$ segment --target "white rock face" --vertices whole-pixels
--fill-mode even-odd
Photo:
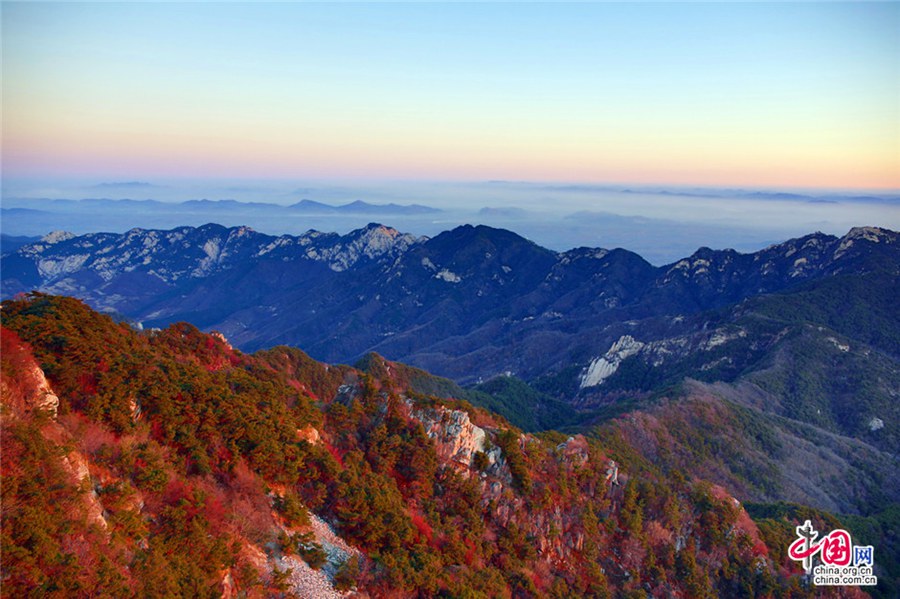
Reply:
[[[76,235],[70,232],[62,231],[54,231],[41,238],[41,242],[48,244],[53,244],[63,242],[76,237]]]
[[[151,231],[133,229],[122,235],[98,233],[78,237],[68,232],[55,232],[44,237],[42,241],[23,248],[20,252],[34,261],[46,285],[80,271],[89,270],[96,272],[103,280],[108,281],[125,272],[143,269],[167,283],[188,278],[202,278],[229,266],[235,259],[244,255],[263,256],[275,252],[285,261],[303,258],[325,263],[332,271],[345,271],[364,258],[375,259],[403,254],[410,246],[424,242],[427,238],[404,234],[394,229],[379,225],[367,227],[343,237],[311,231],[297,237],[284,235],[275,239],[263,238],[253,247],[255,231],[248,227],[240,227],[230,230],[227,237],[216,235],[201,239],[198,244],[187,237],[199,229],[185,227],[171,231]],[[73,246],[61,248],[57,244],[72,239],[78,240]],[[182,257],[197,250],[201,250],[201,254],[187,261]]]
[[[302,440],[312,445],[318,445],[321,441],[321,436],[318,430],[311,426],[308,426],[302,429],[297,429],[297,436],[298,440]]]
[[[192,276],[197,277],[201,277],[206,275],[213,271],[214,267],[221,262],[221,259],[225,256],[222,250],[221,238],[216,237],[207,240],[202,247],[205,257],[201,259],[198,265],[192,272]]]
[[[846,353],[850,351],[850,346],[846,344],[842,344],[839,340],[833,337],[828,337],[827,340],[833,344],[836,348],[842,352]]]
[[[338,244],[329,248],[323,248],[314,255],[306,254],[310,258],[327,262],[330,269],[336,272],[341,272],[351,267],[364,257],[375,258],[395,252],[402,252],[412,245],[422,241],[409,234],[402,234],[397,230],[383,226],[366,228],[357,238],[346,244]]]
[[[437,273],[435,277],[449,283],[453,283],[455,284],[461,282],[461,277],[451,271],[447,269],[443,269]]]
[[[86,254],[77,254],[58,259],[44,259],[39,261],[37,266],[39,274],[43,277],[48,278],[53,278],[61,275],[73,273],[81,268],[87,260],[89,256]]]
[[[309,514],[316,542],[320,544],[327,554],[329,563],[336,568],[353,556],[362,557],[361,552],[347,543],[344,539],[337,535],[328,523],[311,512]]]
[[[890,243],[890,239],[882,229],[874,227],[856,227],[851,229],[841,242],[834,254],[834,258],[837,259],[853,246],[855,241],[862,240],[874,243],[880,243],[883,241]]]
[[[792,269],[789,276],[793,278],[799,276],[803,275],[808,269],[808,261],[806,257],[802,257],[795,260],[793,264]]]
[[[203,246],[203,250],[206,255],[212,260],[216,260],[219,256],[221,252],[221,242],[219,238],[214,238],[206,241]]]
[[[876,417],[872,417],[868,423],[869,430],[873,432],[884,428],[884,423],[882,419]]]
[[[336,535],[329,525],[315,514],[309,513],[315,540],[322,548],[326,555],[326,563],[320,570],[311,569],[299,556],[283,556],[275,566],[280,570],[291,568],[289,579],[293,593],[303,599],[337,599],[347,595],[334,589],[332,582],[335,574],[343,563],[354,556],[361,557],[360,551],[346,543],[343,539]]]
[[[265,255],[279,248],[291,246],[295,239],[286,235],[282,235],[259,250],[256,255],[261,256]],[[303,246],[309,243],[312,235],[307,235],[300,239],[299,245]]]
[[[302,599],[340,599],[344,595],[335,590],[325,573],[321,570],[316,570],[312,568],[298,556],[293,555],[281,557],[276,566],[277,571],[291,570],[287,579],[293,595]]]
[[[747,333],[742,328],[736,332],[731,332],[721,329],[717,329],[709,339],[705,343],[701,344],[701,349],[708,351],[713,349],[716,347],[737,339],[746,337]]]
[[[104,509],[94,488],[87,460],[83,454],[77,451],[73,451],[62,458],[63,465],[70,473],[80,485],[87,487],[91,491],[84,496],[88,511],[87,515],[89,520],[104,530],[108,530],[108,524],[104,516]]]
[[[232,346],[224,334],[219,331],[210,331],[210,335],[215,338],[222,342],[228,350],[233,350]]]
[[[849,239],[863,239],[875,243],[879,243],[882,241],[882,237],[886,237],[884,230],[876,227],[853,227],[848,233],[846,237]]]
[[[581,378],[580,388],[584,388],[599,385],[616,371],[623,360],[639,352],[645,344],[628,335],[624,335],[611,346],[604,356],[594,359]]]

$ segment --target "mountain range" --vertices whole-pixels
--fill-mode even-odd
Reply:
[[[869,444],[877,451],[896,456],[900,447],[898,390],[900,386],[900,322],[894,298],[900,297],[900,235],[887,229],[857,228],[840,238],[816,233],[750,254],[704,248],[672,264],[656,268],[629,250],[581,248],[557,254],[508,231],[481,226],[462,226],[432,238],[416,237],[376,223],[346,235],[312,231],[300,236],[268,236],[244,227],[184,227],[167,231],[133,229],[126,234],[50,235],[2,256],[3,297],[34,289],[83,298],[92,306],[152,329],[183,321],[221,333],[245,352],[282,344],[302,348],[315,358],[332,363],[352,363],[373,352],[455,381],[444,397],[480,394],[474,402],[494,409],[527,430],[582,426],[617,415],[631,399],[649,396],[686,380],[713,386],[737,403]],[[854,502],[811,491],[792,498],[832,509],[858,510]]]
[[[493,496],[490,463],[466,453],[470,468],[488,468],[479,492],[486,519],[526,505],[551,508],[585,501],[567,491],[562,462],[547,462],[543,452],[569,454],[586,442],[592,469],[611,456],[641,491],[630,500],[611,491],[610,511],[603,511],[615,557],[604,557],[605,585],[624,591],[643,579],[645,590],[692,594],[686,587],[657,586],[684,571],[648,541],[642,546],[663,571],[638,577],[622,556],[637,549],[626,539],[662,535],[676,525],[660,510],[659,484],[683,489],[697,515],[712,500],[683,486],[684,480],[719,484],[713,495],[738,499],[756,533],[778,575],[744,593],[782,595],[795,580],[783,547],[807,514],[821,527],[842,525],[876,550],[880,583],[875,595],[892,596],[900,579],[896,537],[900,500],[898,478],[900,359],[900,253],[897,232],[871,227],[853,229],[841,238],[815,233],[749,254],[703,248],[686,258],[658,268],[628,250],[584,248],[555,253],[501,228],[463,226],[427,239],[373,224],[346,235],[312,231],[300,236],[267,236],[246,228],[214,225],[79,236],[57,232],[2,255],[3,295],[21,299],[3,304],[3,325],[27,344],[4,346],[3,359],[31,351],[55,391],[80,415],[60,420],[68,435],[81,440],[84,416],[104,427],[142,427],[142,413],[162,456],[187,452],[187,471],[168,461],[169,480],[194,476],[194,460],[218,462],[220,448],[249,452],[268,485],[279,475],[263,468],[271,447],[260,439],[248,445],[211,437],[198,447],[163,432],[176,415],[167,396],[201,407],[218,395],[209,380],[188,380],[184,364],[235,378],[228,393],[256,389],[280,397],[269,376],[308,396],[325,415],[324,426],[306,406],[302,412],[344,467],[348,448],[362,450],[369,465],[354,471],[355,481],[367,467],[390,474],[397,492],[420,535],[438,530],[449,503],[426,509],[406,472],[385,470],[383,454],[418,425],[433,427],[423,408],[447,409],[448,429],[433,437],[439,465],[470,445],[472,431],[452,410],[466,412],[493,444],[502,448],[507,504]],[[367,589],[423,588],[411,578],[381,578],[406,567],[382,561],[385,538],[347,521],[339,489],[315,510],[375,561],[362,579]],[[520,561],[504,580],[476,583],[500,593],[548,595],[557,578],[580,594],[588,562],[571,569],[515,552]],[[575,547],[584,541],[540,527],[548,521],[533,506],[525,517],[490,528],[489,536],[525,534],[553,553],[555,540]],[[732,597],[735,581],[722,573],[715,540],[704,539],[696,558],[709,577],[697,587]],[[73,300],[26,293],[31,289],[76,296],[128,323],[116,325]],[[391,392],[419,407],[398,419],[391,415]],[[313,508],[324,489],[315,485],[296,488],[304,504]],[[118,464],[112,478],[154,494]],[[440,580],[441,589],[474,582],[464,574]],[[87,452],[86,460],[105,473],[107,454]],[[169,495],[164,494],[143,513],[152,522]],[[632,521],[634,497],[644,506],[644,525]],[[518,459],[507,431],[515,429],[525,461]],[[4,381],[31,380],[5,365]],[[223,333],[209,338],[181,320]],[[716,527],[707,519],[693,530],[707,534]],[[389,441],[372,431],[389,421]],[[147,379],[138,363],[157,364]],[[356,366],[325,366],[312,358]],[[501,554],[520,545],[507,540]]]
[[[144,200],[124,199],[92,198],[78,200],[68,199],[34,198],[19,199],[5,199],[6,205],[12,207],[3,210],[27,210],[35,212],[72,213],[110,212],[131,213],[161,212],[179,214],[209,213],[215,215],[224,212],[233,212],[244,213],[254,211],[264,211],[270,213],[295,214],[371,214],[392,215],[415,214],[439,214],[440,209],[419,204],[376,204],[358,200],[339,205],[333,205],[306,199],[288,205],[260,202],[249,202],[226,199],[222,200],[197,199],[180,202],[165,202],[149,199]]]
[[[431,238],[415,237],[375,223],[345,235],[312,231],[300,236],[268,236],[244,227],[183,227],[168,231],[135,229],[123,234],[52,234],[2,257],[3,296],[33,289],[82,297],[92,306],[156,328],[181,320],[224,333],[236,346],[249,351],[282,343],[302,347],[316,358],[331,362],[352,362],[371,350],[466,384],[507,373],[529,380],[556,374],[583,388],[594,387],[614,371],[611,359],[599,379],[599,361],[625,337],[633,338],[645,354],[653,350],[660,361],[668,352],[645,345],[686,334],[696,343],[725,344],[715,330],[697,332],[695,314],[842,276],[892,277],[900,260],[897,232],[874,228],[855,228],[842,238],[816,233],[750,254],[704,248],[672,264],[656,268],[627,249],[580,248],[560,253],[547,250],[509,231],[481,226],[462,226]],[[898,346],[886,341],[885,351],[897,355]]]

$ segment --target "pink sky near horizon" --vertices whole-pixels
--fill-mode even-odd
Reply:
[[[513,12],[501,5],[453,7],[365,5],[353,10],[322,6],[17,4],[3,6],[3,177],[74,176],[132,180],[160,177],[337,178],[560,181],[791,188],[900,189],[900,10],[897,6],[787,5],[778,8],[741,5],[685,6],[523,6]]]

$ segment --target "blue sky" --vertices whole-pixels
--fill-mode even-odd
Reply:
[[[3,3],[4,176],[151,179],[155,177],[354,178],[473,180],[493,179],[787,187],[900,188],[900,6],[895,3],[439,4]]]

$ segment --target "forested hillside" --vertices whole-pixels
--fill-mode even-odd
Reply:
[[[93,311],[75,299],[34,294],[3,304],[2,389],[3,453],[2,592],[4,596],[324,596],[341,591],[366,596],[570,597],[575,596],[813,596],[784,552],[798,521],[811,517],[820,530],[836,524],[833,516],[813,510],[762,510],[758,525],[727,488],[691,475],[674,459],[654,463],[639,452],[626,431],[586,437],[549,433],[530,435],[464,401],[434,398],[411,388],[427,386],[427,375],[371,355],[361,369],[321,364],[295,349],[277,347],[251,356],[232,349],[224,339],[182,323],[160,331],[140,332]]]

